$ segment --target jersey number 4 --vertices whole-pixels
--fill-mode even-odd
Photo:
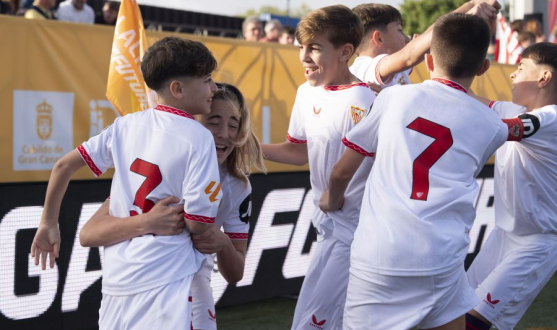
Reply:
[[[429,189],[429,170],[443,155],[452,146],[453,141],[450,129],[443,126],[420,117],[419,117],[407,126],[408,128],[435,139],[413,162],[412,179],[413,177],[412,190],[410,198],[417,200],[427,200]]]
[[[148,194],[152,192],[162,181],[162,175],[158,165],[153,164],[138,158],[132,163],[130,169],[131,171],[145,177],[147,177],[135,194],[134,205],[138,206],[142,211],[142,213],[146,213],[150,211],[155,204],[155,203],[147,198]],[[130,211],[130,217],[139,214],[134,210]]]

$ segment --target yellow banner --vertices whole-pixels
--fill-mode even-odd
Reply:
[[[111,58],[112,41],[115,34],[114,27],[84,25],[62,22],[31,20],[0,15],[0,38],[4,46],[0,55],[0,63],[4,63],[0,79],[0,109],[2,117],[0,124],[0,182],[16,182],[47,181],[54,162],[84,141],[97,134],[114,120],[118,114],[105,95]],[[262,142],[278,143],[285,141],[291,109],[293,105],[297,87],[305,81],[296,47],[264,43],[254,43],[231,39],[180,34],[180,36],[201,41],[213,52],[219,64],[214,80],[235,84],[244,94],[252,112],[252,119],[255,132]],[[509,100],[511,88],[509,76],[514,67],[494,65],[488,74],[477,79],[473,86],[475,92],[492,99]],[[415,83],[430,78],[427,72],[421,64],[415,69],[410,78]],[[270,171],[308,170],[307,168],[268,163]],[[165,33],[147,32],[148,44],[171,34]],[[73,177],[77,179],[94,179],[89,169],[82,169]],[[111,178],[112,171],[99,178]]]

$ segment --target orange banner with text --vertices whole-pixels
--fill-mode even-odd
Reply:
[[[0,38],[4,46],[0,58],[3,68],[0,77],[0,110],[2,117],[0,124],[0,182],[24,182],[47,181],[55,161],[93,135],[97,134],[114,120],[119,113],[105,97],[115,27],[83,25],[61,22],[30,20],[0,15]],[[232,39],[178,34],[183,37],[202,41],[213,52],[219,64],[214,80],[234,84],[243,92],[251,109],[254,131],[261,141],[267,143],[284,142],[297,87],[305,81],[296,47],[265,43],[253,43]],[[511,88],[509,76],[514,67],[493,65],[488,74],[477,79],[473,87],[476,93],[496,100],[509,100]],[[410,78],[415,84],[430,77],[422,64],[414,70]],[[307,170],[307,168],[268,163],[269,170],[273,172]],[[149,45],[171,33],[146,32]],[[74,179],[94,179],[93,175],[85,167],[75,175]],[[99,178],[110,178],[113,172],[109,172]]]

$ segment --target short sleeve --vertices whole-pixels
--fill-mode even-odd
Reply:
[[[214,140],[207,131],[206,133],[210,136],[200,137],[199,142],[196,147],[192,152],[190,165],[187,167],[187,171],[183,185],[184,217],[187,220],[206,223],[214,223],[222,196],[218,166],[214,143]]]
[[[475,176],[479,175],[479,173],[482,169],[485,164],[498,148],[504,144],[507,140],[509,133],[508,126],[504,122],[500,121],[498,123],[497,130],[493,138],[487,146],[480,160],[480,166],[478,166]]]
[[[518,115],[527,111],[525,107],[515,104],[511,102],[497,101],[491,101],[488,106],[502,119],[512,118],[518,116]]]
[[[230,209],[229,214],[227,214],[223,225],[224,232],[233,240],[248,240],[249,224],[249,220],[252,208],[251,197],[251,186],[249,183],[242,192],[230,197],[235,199],[234,205]]]
[[[526,146],[551,149],[554,149],[557,135],[557,112],[555,108],[551,106],[546,107],[522,114],[518,116],[522,122],[524,130],[523,137],[520,143]]]
[[[307,142],[306,131],[305,126],[305,122],[302,110],[299,105],[300,91],[301,93],[302,88],[300,87],[296,96],[296,99],[293,107],[289,125],[287,138],[289,142],[294,143],[302,144]]]
[[[94,175],[98,177],[108,169],[114,167],[114,162],[112,152],[113,140],[115,132],[119,126],[119,117],[112,125],[111,125],[104,129],[104,130],[81,145],[77,147],[77,149],[83,159]]]

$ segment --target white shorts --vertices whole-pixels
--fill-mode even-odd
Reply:
[[[392,276],[363,272],[351,268],[344,319],[344,330],[375,329],[379,330],[392,329],[409,329],[416,326],[420,329],[427,329],[441,326],[450,322],[466,313],[477,304],[479,300],[468,283],[463,265],[445,273],[437,275],[413,277],[407,276]]]
[[[193,276],[193,274],[185,278],[157,288],[131,295],[121,296],[116,296],[103,294],[101,305],[99,312],[99,330],[139,330],[166,329],[191,330],[191,313],[190,288]]]
[[[198,330],[217,330],[216,313],[212,289],[211,286],[211,276],[214,266],[213,255],[207,257],[207,262],[203,263],[200,269],[194,276],[191,288],[191,293],[193,300],[192,304],[193,318],[193,329]]]
[[[468,271],[468,279],[481,301],[474,309],[498,328],[503,330],[511,329],[517,324],[533,301],[542,289],[551,278],[557,269],[557,235],[549,234],[539,234],[520,236],[508,233],[499,228],[495,227],[479,252]]]
[[[350,246],[340,241],[334,237],[326,235],[321,241],[318,241],[316,250],[310,264],[304,280],[295,311],[292,330],[313,330],[317,329],[322,330],[338,330],[342,329],[342,315],[346,298],[346,290],[348,283]]]

